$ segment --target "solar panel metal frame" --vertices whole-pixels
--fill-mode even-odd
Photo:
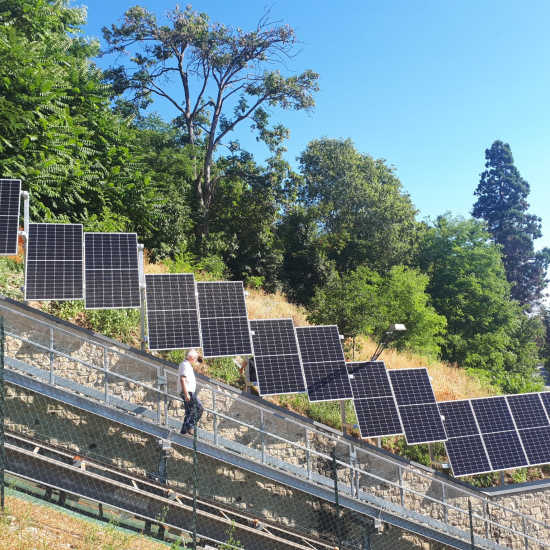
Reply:
[[[237,355],[254,355],[254,349],[251,335],[250,322],[248,315],[247,307],[244,290],[244,286],[242,281],[202,281],[196,282],[197,296],[197,303],[199,314],[199,321],[201,329],[201,339],[202,343],[203,357],[207,358],[226,357]],[[215,320],[217,319],[245,319],[248,329],[248,341],[250,345],[249,350],[236,351],[233,353],[222,355],[208,355],[205,351],[205,341],[202,320]],[[199,285],[206,285],[227,284],[240,285],[243,291],[244,307],[245,315],[233,316],[225,316],[203,317],[203,314],[201,310],[200,301]]]
[[[84,286],[83,245],[83,228],[82,224],[63,224],[41,223],[29,223],[29,232],[25,257],[25,300],[47,301],[52,300],[58,301],[75,300],[82,300],[84,297]],[[80,265],[81,275],[80,294],[68,297],[64,296],[53,296],[49,297],[43,296],[29,295],[28,288],[29,288],[28,279],[31,272],[29,268],[29,263],[39,263],[44,262],[75,263]],[[79,248],[81,256],[81,260],[55,260],[49,259],[39,260],[31,259],[32,238],[29,238],[34,226],[38,231],[38,226],[51,227],[80,227],[81,244]]]
[[[353,399],[353,395],[347,372],[346,362],[341,343],[339,332],[337,325],[323,325],[321,326],[317,326],[295,327],[296,338],[300,352],[301,360],[303,366],[304,376],[306,383],[306,388],[308,393],[308,397],[311,402],[316,402],[337,401],[347,399]],[[349,389],[349,396],[338,397],[327,399],[313,399],[307,383],[307,366],[318,364],[327,364],[329,363],[333,363],[342,365],[346,373],[345,379],[347,380]],[[319,329],[320,328],[334,328],[338,334],[339,348],[342,358],[337,360],[323,361],[304,361],[304,356],[298,335],[298,331],[303,330]]]
[[[353,403],[356,415],[361,438],[380,437],[386,437],[400,435],[404,433],[402,422],[389,377],[384,361],[359,361],[357,362],[347,362],[346,365],[352,389],[353,399]],[[391,433],[372,431],[364,434],[361,425],[360,416],[363,416],[363,411],[357,411],[361,405],[358,401],[372,403],[380,402],[388,399],[392,400],[399,425],[400,431]],[[357,385],[352,382],[351,376],[355,376],[355,372],[350,374],[350,370],[361,365],[365,365],[364,369],[366,369],[368,364],[372,364],[383,368],[388,387],[386,391],[377,393],[384,393],[384,395],[372,395],[365,397],[356,397],[354,389]]]
[[[198,306],[197,291],[194,274],[183,274],[179,273],[173,274],[144,274],[145,285],[147,316],[147,329],[149,350],[154,351],[195,348],[202,348],[202,334],[200,328],[200,322]],[[182,312],[184,311],[195,311],[197,324],[198,338],[198,342],[192,342],[188,345],[169,347],[155,347],[151,346],[151,342],[150,327],[152,326],[150,316],[150,312]],[[193,280],[193,298],[195,305],[195,309],[185,309],[181,308],[177,309],[156,309],[150,308],[151,301],[149,299],[147,280],[153,278],[164,278],[168,277],[175,278],[182,278],[182,276],[190,276]]]
[[[137,233],[122,233],[108,232],[104,233],[98,232],[86,232],[83,239],[84,247],[84,291],[85,309],[91,310],[110,309],[136,309],[141,307],[142,299],[140,273],[139,267],[138,240]],[[88,292],[86,292],[86,275],[88,271],[95,271],[105,273],[109,272],[136,271],[138,275],[138,285],[139,304],[135,305],[125,305],[121,306],[117,305],[88,306]],[[136,268],[112,269],[114,268],[88,268],[86,264],[86,236],[92,236],[95,235],[114,235],[118,236],[129,235],[135,236],[136,242]]]
[[[425,371],[429,380],[429,377],[426,367],[407,369],[392,369],[388,370],[388,376],[394,395],[400,419],[402,425],[404,430],[404,434],[408,445],[410,440],[408,440],[404,422],[401,413],[401,408],[403,408],[420,405],[431,405],[435,404],[437,407],[437,402],[430,382],[429,386],[433,397],[433,401],[427,402],[412,403],[400,405],[395,390],[394,384],[392,380],[391,373],[393,372],[416,371]],[[410,443],[416,445],[445,441],[441,439],[435,439],[437,440],[421,441]],[[446,433],[443,421],[440,414],[440,421],[443,428],[443,433]]]
[[[6,228],[8,228],[10,222],[9,218],[15,218],[13,221],[15,228],[15,234],[13,242],[13,248],[8,248],[9,241],[7,237],[5,243],[6,244],[5,248],[0,248],[0,255],[6,255],[10,256],[17,255],[18,251],[19,237],[19,222],[21,207],[21,180],[16,179],[0,178],[0,202],[2,202],[2,195],[5,195],[4,184],[15,184],[12,186],[17,187],[17,213],[12,213],[2,214],[0,209],[0,223],[6,217]],[[11,187],[8,192],[11,194],[13,191]]]
[[[280,318],[278,319],[262,319],[250,320],[249,324],[251,331],[251,339],[255,352],[254,357],[256,370],[256,374],[258,379],[258,390],[261,396],[268,395],[277,395],[303,393],[307,391],[305,375],[300,353],[300,350],[292,318]],[[265,391],[261,389],[267,384],[263,384],[261,379],[263,372],[261,375],[261,358],[266,357],[274,357],[272,356],[283,357],[287,356],[292,357],[296,356],[299,362],[301,378],[303,383],[304,390],[276,392]],[[256,324],[266,323],[267,322],[279,322],[290,323],[292,329],[291,331],[294,338],[295,352],[291,353],[263,354],[259,354],[258,347],[254,345],[254,339],[256,335]]]
[[[490,469],[478,471],[475,470],[460,474],[458,474],[455,470],[446,444],[447,455],[453,469],[453,474],[457,477],[485,474],[496,471],[493,467],[479,426],[475,412],[471,404],[470,398],[465,400],[444,401],[438,403],[438,406],[448,403],[455,403],[464,402],[468,403],[471,412],[477,428],[477,434],[453,437],[448,437],[448,441],[456,441],[476,436],[480,438]],[[444,441],[443,443],[445,444],[448,442]]]

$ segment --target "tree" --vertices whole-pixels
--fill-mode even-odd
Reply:
[[[526,377],[532,376],[537,358],[536,341],[538,328],[528,322],[520,305],[510,298],[510,285],[506,278],[499,246],[494,243],[483,222],[472,219],[453,218],[448,214],[437,218],[426,234],[420,249],[419,264],[422,270],[430,276],[430,282],[427,289],[436,311],[447,319],[447,334],[442,349],[443,360],[463,366],[487,371],[499,379],[499,384],[511,374],[520,374]]]
[[[321,238],[319,245],[324,247],[329,258],[334,260],[340,272],[353,270],[364,264],[380,272],[387,272],[393,265],[408,264],[415,243],[417,225],[415,218],[417,212],[408,195],[402,192],[402,186],[393,169],[384,162],[358,152],[350,139],[344,140],[323,138],[311,142],[299,158],[304,181],[301,193],[301,201],[317,221],[321,231]]]
[[[212,174],[214,155],[220,146],[225,145],[234,150],[238,148],[236,141],[228,142],[230,135],[241,122],[249,120],[261,139],[273,149],[279,147],[282,140],[287,137],[288,131],[281,124],[269,129],[270,110],[275,107],[294,110],[311,110],[314,106],[313,94],[318,90],[318,75],[311,70],[287,77],[269,67],[275,64],[284,65],[284,60],[291,57],[296,38],[293,30],[287,25],[271,24],[268,11],[260,20],[255,30],[247,32],[218,23],[211,23],[207,14],[194,12],[189,5],[184,12],[178,6],[166,14],[169,24],[160,26],[154,14],[137,5],[126,12],[122,24],[102,29],[108,47],[104,53],[126,53],[130,50],[135,50],[127,65],[121,65],[110,70],[108,76],[117,94],[128,90],[139,107],[146,106],[154,96],[167,100],[179,113],[177,120],[185,130],[195,161],[193,184],[199,213],[195,229],[198,239],[209,235],[210,213],[220,181],[225,174]],[[166,84],[173,76],[181,83],[181,93],[173,91]]]
[[[536,253],[534,249],[534,240],[542,236],[541,229],[541,218],[527,213],[529,206],[526,199],[530,191],[529,183],[522,178],[519,171],[515,166],[510,146],[502,141],[495,141],[485,153],[486,169],[481,175],[481,180],[474,194],[478,198],[472,210],[472,216],[486,221],[490,232],[496,243],[502,246],[503,260],[508,280],[512,285],[512,296],[522,304],[531,304],[541,300],[547,282],[545,278],[550,259],[550,249],[546,248]]]
[[[335,273],[326,285],[317,288],[313,299],[308,307],[308,321],[317,324],[337,324],[341,334],[346,338],[354,339],[359,335],[369,335],[378,340],[382,338],[390,323],[405,323],[407,330],[394,345],[399,349],[411,351],[429,356],[438,356],[446,322],[444,318],[436,313],[425,290],[428,283],[428,277],[415,270],[396,265],[385,278],[365,266],[361,266],[356,271],[343,274]]]

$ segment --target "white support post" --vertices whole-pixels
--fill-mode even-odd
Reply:
[[[19,231],[18,235],[23,237],[23,248],[24,256],[23,258],[24,268],[26,271],[26,261],[28,241],[29,221],[29,210],[30,196],[28,191],[21,191],[21,195],[24,201],[23,206],[24,222],[23,227],[23,231]],[[25,292],[25,287],[21,287],[24,294]],[[28,301],[24,300],[25,305],[28,305]]]
[[[138,264],[141,300],[140,313],[140,329],[141,351],[145,351],[147,338],[145,332],[145,292],[146,284],[145,286],[144,265],[144,244],[138,244]]]

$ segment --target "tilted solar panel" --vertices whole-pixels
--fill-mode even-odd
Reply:
[[[543,427],[550,426],[550,422],[538,393],[522,394],[506,396],[507,401],[516,425],[518,429]]]
[[[535,428],[527,429],[522,429],[518,431],[520,438],[529,461],[529,464],[533,466],[546,464],[550,463],[550,426]]]
[[[220,357],[238,355],[253,355],[253,350],[250,332],[243,286],[242,282],[227,282],[197,282],[198,301],[203,350],[204,357]]]
[[[515,430],[514,422],[506,401],[506,397],[496,397],[492,398],[471,399],[471,403],[481,432],[483,434]]]
[[[0,179],[0,255],[16,255],[18,251],[18,239],[20,208],[21,180]]]
[[[198,312],[194,274],[145,274],[146,290],[147,319],[149,343],[149,350],[161,350],[195,348],[201,348]]]
[[[354,398],[353,400],[360,431],[362,437],[378,437],[403,434],[403,431],[385,365],[383,361],[354,362],[346,363]]]
[[[254,357],[260,395],[276,395],[305,392],[306,389],[294,326],[292,319],[273,319],[271,320],[251,320],[250,325],[254,350]]]
[[[307,390],[310,401],[323,401],[349,399],[353,397],[337,325],[319,326],[296,327],[296,333],[306,381]]]
[[[83,262],[82,240],[83,230],[81,224],[64,224],[34,223],[29,225],[29,232],[26,257],[25,288],[25,300],[83,300]]]
[[[418,369],[397,369],[388,371],[391,384],[396,400],[407,443],[414,444],[427,443],[446,440],[447,437],[439,411],[426,367]]]
[[[529,465],[527,458],[525,454],[519,437],[517,431],[506,431],[504,432],[496,432],[483,435],[483,440],[491,463],[494,470],[502,470],[523,467]]]
[[[141,296],[138,261],[138,250],[137,235],[133,233],[84,233],[85,253],[85,309],[128,308],[139,308],[141,304]]]

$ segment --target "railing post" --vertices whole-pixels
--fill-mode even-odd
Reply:
[[[0,319],[0,504],[1,512],[4,513],[5,497],[5,391],[4,364],[5,342],[4,319],[3,315]]]
[[[403,485],[402,470],[401,466],[398,466],[398,475],[400,491],[400,495],[401,505],[404,509],[405,506],[404,493]]]
[[[54,346],[53,327],[49,326],[49,344],[50,366],[50,382],[53,386],[55,383],[54,359]]]
[[[523,530],[525,537],[525,550],[529,550],[529,540],[527,536],[527,526],[526,517],[524,516],[522,517],[523,521]]]
[[[260,408],[260,417],[261,439],[261,459],[262,463],[265,463],[265,443],[264,422],[264,410]]]
[[[473,523],[473,516],[472,507],[470,499],[468,499],[468,503],[469,521],[470,525],[471,545],[471,550],[475,550],[474,530]]]
[[[311,458],[309,448],[310,450],[309,437],[309,432],[308,428],[305,428],[306,449],[307,469],[307,477],[310,482],[312,479],[311,462]]]
[[[483,511],[485,526],[485,537],[488,541],[489,539],[489,530],[488,511],[489,513],[488,507],[488,503],[484,501],[483,506]]]
[[[442,491],[442,497],[444,516],[444,522],[448,524],[448,512],[446,503],[446,499],[445,484],[441,483]]]
[[[105,388],[105,403],[109,405],[109,384],[108,363],[108,350],[105,346],[104,349],[104,365],[103,365],[105,373],[104,372]]]
[[[341,524],[340,511],[339,498],[338,475],[337,473],[338,467],[336,460],[336,449],[337,448],[333,447],[331,453],[332,463],[331,461],[333,479],[334,483],[335,507],[336,525],[338,545],[339,549],[342,545],[342,535]]]
[[[216,399],[217,393],[215,389],[212,389],[213,399],[212,397],[213,408],[214,420],[213,418],[214,427],[213,425],[214,435],[214,444],[217,445],[218,443],[218,420],[217,405],[217,401]]]

